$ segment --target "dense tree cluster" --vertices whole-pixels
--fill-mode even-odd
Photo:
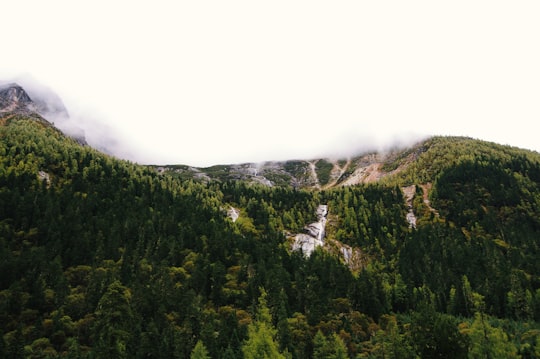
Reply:
[[[298,190],[288,186],[268,187],[237,181],[204,183],[160,173],[150,168],[112,158],[71,140],[43,122],[14,117],[0,120],[0,357],[21,358],[414,358],[419,357],[486,358],[539,357],[540,349],[540,155],[469,139],[437,138],[425,142],[416,163],[383,183],[316,191]],[[365,258],[353,271],[343,258],[321,246],[309,258],[291,250],[291,236],[315,219],[318,204],[328,204],[327,241],[355,247]],[[412,206],[418,218],[416,229],[406,223],[407,208],[400,185],[417,184]],[[231,206],[240,210],[239,220],[233,221],[226,214]],[[427,205],[423,188],[433,185]]]

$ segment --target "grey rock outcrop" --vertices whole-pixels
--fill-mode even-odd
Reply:
[[[237,209],[231,206],[227,211],[227,216],[233,221],[231,222],[236,222],[240,215],[240,211]]]
[[[10,83],[8,84],[0,85],[0,113],[14,112],[17,113],[29,114],[38,112],[37,107],[28,94],[22,87],[15,83]]]
[[[310,224],[304,227],[305,233],[297,234],[294,241],[292,250],[301,250],[305,256],[309,257],[317,247],[324,245],[324,240],[326,224],[327,221],[328,207],[327,205],[319,205],[316,212],[317,214],[318,221]]]
[[[64,104],[58,95],[46,87],[30,81],[29,85],[24,87],[15,82],[0,84],[0,114],[20,114],[28,116],[32,116],[46,121],[54,125],[60,129],[67,135],[73,138],[83,145],[87,144],[84,131],[69,121],[69,114]]]

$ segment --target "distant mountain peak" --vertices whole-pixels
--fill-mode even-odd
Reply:
[[[16,82],[4,83],[0,83],[0,115],[8,113],[27,115],[36,115],[41,118],[54,125],[55,121],[65,123],[69,118],[68,112],[60,97],[49,88],[29,80],[30,82],[23,87]],[[84,132],[82,129],[71,126],[70,131],[63,131],[69,136],[73,138],[82,144],[87,144]]]
[[[22,87],[16,83],[10,83],[8,84],[0,85],[0,113],[12,112],[23,113],[25,114],[38,112],[37,107],[26,91]]]

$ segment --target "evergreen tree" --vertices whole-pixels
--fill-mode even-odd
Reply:
[[[482,313],[476,313],[474,321],[469,329],[466,331],[469,336],[471,341],[471,345],[469,353],[469,358],[474,359],[482,359],[486,358],[495,359],[518,358],[517,350],[513,343],[509,342],[507,334],[502,329],[491,326],[486,315]]]
[[[330,358],[335,359],[345,359],[349,358],[346,346],[343,340],[338,334],[334,333],[331,338],[330,341],[333,348],[332,349],[332,353],[330,357]]]
[[[377,331],[372,338],[374,345],[371,355],[377,358],[384,358],[395,359],[416,358],[417,356],[409,341],[399,331],[396,317],[391,315],[383,315],[380,320],[381,330]]]
[[[313,340],[313,359],[325,359],[329,357],[330,353],[327,339],[325,335],[319,330],[316,334]]]
[[[328,337],[327,337],[319,330],[316,334],[313,340],[313,359],[344,359],[348,358],[348,353],[345,344],[339,335],[335,333]]]
[[[225,351],[223,353],[221,357],[221,359],[237,359],[237,356],[234,351],[231,347],[230,344]]]
[[[94,340],[96,344],[96,352],[99,357],[116,358],[128,358],[128,345],[133,334],[134,330],[134,319],[130,303],[131,295],[129,289],[124,286],[118,281],[115,281],[108,286],[106,291],[100,300],[95,314],[96,318],[94,329]]]
[[[248,327],[248,337],[243,346],[242,345],[242,350],[245,359],[285,359],[285,356],[279,352],[279,346],[275,339],[278,331],[273,327],[271,315],[266,300],[267,293],[263,289],[259,298],[256,318]]]
[[[419,312],[413,314],[411,329],[414,344],[421,357],[441,357],[466,358],[468,346],[467,337],[458,330],[458,323],[455,317],[449,315],[436,312],[432,306],[424,305]]]
[[[200,339],[196,344],[190,355],[190,359],[210,359],[210,357],[206,348],[204,344]]]

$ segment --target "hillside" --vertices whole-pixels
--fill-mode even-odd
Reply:
[[[55,124],[58,129],[62,128],[62,132],[75,139],[81,144],[87,144],[84,131],[71,121],[69,114],[60,97],[50,89],[30,78],[21,78],[25,85],[24,87],[15,82],[7,83],[0,82],[0,116],[6,119],[16,115],[27,117],[31,117],[39,121],[44,121],[50,124]]]
[[[534,152],[465,137],[446,137],[436,136],[419,142],[409,147],[396,147],[383,152],[372,151],[347,158],[336,159],[324,158],[305,160],[275,161],[222,165],[218,165],[205,168],[182,165],[153,166],[159,173],[166,174],[183,179],[192,179],[203,182],[217,181],[221,182],[233,180],[275,186],[321,190],[345,186],[378,182],[406,185],[433,182],[440,172],[464,160],[492,156],[508,161],[512,157],[523,157],[530,161],[537,162],[539,154]]]
[[[260,163],[249,163],[225,165],[220,165],[204,168],[200,168],[182,165],[156,166],[156,170],[161,173],[166,173],[184,179],[193,179],[204,182],[215,181],[241,181],[262,184],[268,186],[281,186],[299,189],[309,189],[322,190],[337,187],[376,182],[384,178],[390,177],[405,168],[416,159],[422,149],[419,145],[413,148],[401,149],[394,149],[385,153],[370,152],[349,158],[335,159],[324,158],[309,160],[271,161]]]
[[[337,161],[327,159],[223,166],[202,169],[185,166],[141,166],[107,156],[66,136],[43,119],[5,112],[0,119],[0,357],[84,357],[185,358],[205,348],[211,358],[251,358],[259,350],[272,351],[274,357],[311,358],[518,357],[531,358],[540,355],[540,154],[467,138],[433,137],[411,147],[382,154],[374,153]]]

